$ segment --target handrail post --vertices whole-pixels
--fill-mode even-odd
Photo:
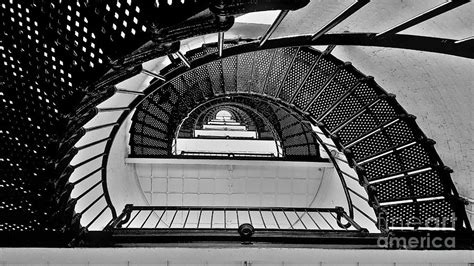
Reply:
[[[289,10],[282,10],[277,17],[271,26],[262,38],[259,44],[259,47],[262,47],[274,32],[281,23],[286,16],[288,14]]]

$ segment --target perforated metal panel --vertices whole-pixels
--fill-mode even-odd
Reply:
[[[399,151],[381,157],[367,163],[362,164],[364,168],[367,172],[367,177],[371,180],[375,178],[398,173],[405,170],[414,169],[430,165],[431,163],[435,163],[430,157],[424,148],[420,144],[417,144],[404,148]]]
[[[142,146],[146,146],[156,148],[162,150],[167,148],[168,147],[167,142],[166,140],[158,139],[154,137],[141,136],[136,134],[134,134],[133,139],[134,137],[133,141],[137,143],[138,142],[142,144]]]
[[[264,87],[269,70],[272,66],[271,62],[272,62],[274,51],[270,50],[264,50],[258,53],[253,53],[254,56],[253,69],[251,76],[253,83],[249,90],[258,93],[263,93]]]
[[[355,91],[346,98],[330,113],[322,120],[330,131],[335,129],[345,121],[354,115],[360,110],[367,104],[376,100],[377,94],[369,87],[367,83],[362,83],[357,87]]]
[[[302,87],[301,90],[294,100],[294,104],[301,109],[305,110],[311,102],[311,101],[323,88],[331,74],[337,69],[336,65],[332,62],[328,60],[324,57],[321,57],[317,65],[313,70],[308,78],[306,82]]]
[[[445,200],[437,200],[433,201],[429,201],[416,203],[409,203],[385,206],[390,218],[388,221],[389,225],[394,226],[415,226],[415,222],[419,226],[425,227],[452,228],[454,224],[455,217],[454,212],[451,207],[450,203]]]
[[[451,206],[451,203],[445,200],[439,200],[435,201],[419,202],[420,214],[420,220],[426,225],[436,227],[453,227],[455,222],[456,218],[454,211]]]
[[[364,135],[364,134],[372,129],[377,128],[378,124],[376,120],[374,120],[373,115],[367,112],[365,112],[357,116],[357,118],[343,127],[338,133],[341,139],[341,143],[346,143],[351,141]]]
[[[399,146],[403,144],[407,144],[415,140],[414,135],[412,131],[404,121],[397,121],[389,126],[382,129],[381,131],[377,132],[370,136],[357,143],[350,148],[356,161],[359,161],[371,155],[379,153],[389,148],[393,148]]]
[[[436,170],[431,170],[419,174],[415,174],[410,176],[406,176],[374,184],[374,186],[377,190],[377,197],[380,202],[403,200],[415,198],[423,198],[434,197],[443,195],[445,191],[441,182],[441,178],[439,174]]]
[[[212,89],[212,85],[210,80],[208,71],[206,66],[199,66],[193,70],[195,81],[199,83],[199,87],[204,97],[212,97],[214,94]]]
[[[426,149],[420,144],[416,144],[414,145],[404,149],[400,150],[400,156],[406,168],[406,169],[410,169],[419,167],[434,163],[436,163],[435,161],[431,159],[431,157]]]
[[[324,91],[319,95],[318,99],[317,104],[313,104],[308,110],[310,114],[318,119],[322,116],[324,112],[332,107],[337,101],[341,97],[350,89],[356,84],[357,78],[346,70],[342,69],[343,70],[339,70],[337,74]]]
[[[148,107],[145,113],[148,113],[153,114],[154,117],[159,117],[161,121],[165,122],[169,121],[170,116],[169,109],[165,109],[164,106],[155,104],[156,103],[151,103]]]
[[[222,69],[224,80],[225,91],[228,92],[236,92],[237,90],[237,57],[230,57],[222,59],[222,65],[223,69]]]
[[[393,174],[399,173],[405,169],[399,159],[398,156],[392,153],[363,164],[362,165],[366,171],[366,176],[369,181],[376,178]]]
[[[178,93],[180,97],[187,92],[188,88],[189,89],[187,84],[186,84],[184,79],[180,76],[178,77],[173,79],[169,86],[167,87],[173,88]],[[160,94],[156,94],[157,97]]]
[[[237,58],[237,91],[240,92],[248,92],[252,90],[252,89],[255,85],[253,80],[252,75],[254,64],[254,53],[243,53],[245,54],[240,54]]]
[[[194,71],[190,71],[181,76],[183,79],[188,88],[188,90],[185,95],[187,95],[191,94],[191,99],[196,103],[203,101],[206,96],[205,95],[208,89],[207,87],[201,88],[201,87],[199,82],[202,77],[203,76],[197,75],[202,73],[197,73]]]
[[[293,57],[297,50],[296,48],[283,48],[275,51],[275,56],[272,62],[272,68],[268,75],[264,91],[266,95],[275,96],[279,88],[285,73],[289,67],[291,61]]]
[[[0,202],[1,211],[4,215],[8,213],[10,215],[2,217],[4,221],[0,222],[0,231],[34,231],[32,230],[46,231],[50,230],[48,227],[44,228],[45,223],[42,221],[47,219],[48,217],[47,213],[39,211],[40,206],[38,206],[39,202],[35,202],[29,199],[24,199],[16,202],[6,202],[4,201]],[[35,215],[38,218],[34,219]]]
[[[308,151],[308,146],[306,145],[302,145],[302,146],[284,147],[284,150],[285,156],[291,157],[292,156],[299,156],[303,155],[304,156],[309,154]]]
[[[145,136],[153,137],[153,138],[165,140],[167,135],[166,134],[167,132],[160,131],[160,130],[149,125],[140,123],[137,123],[133,126],[135,127],[135,131],[134,134],[141,134]]]
[[[399,205],[394,205],[384,206],[384,208],[387,212],[388,220],[388,224],[393,227],[400,226],[406,227],[410,224],[410,220],[414,219],[416,216],[416,206],[413,204],[397,204]]]
[[[359,137],[365,133],[370,131],[387,122],[396,118],[397,114],[392,106],[385,100],[381,100],[372,106],[362,114],[352,121],[343,127],[339,132],[342,142],[346,143],[350,141]]]
[[[222,74],[222,62],[221,60],[217,60],[207,64],[207,68],[212,87],[212,89],[215,95],[218,94],[224,93],[224,82]]]
[[[284,80],[279,93],[278,97],[285,101],[289,102],[298,89],[299,85],[310,70],[312,63],[317,59],[317,55],[309,51],[304,49],[300,49],[297,53],[295,58],[286,75],[286,79]]]

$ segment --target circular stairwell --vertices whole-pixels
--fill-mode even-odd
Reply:
[[[160,128],[164,138],[154,139],[149,153],[169,154],[171,141],[186,113],[200,103],[235,93],[245,106],[263,100],[269,115],[274,115],[288,133],[279,133],[282,140],[290,141],[289,136],[305,135],[308,143],[316,143],[319,134],[310,130],[307,121],[316,125],[347,156],[347,163],[357,171],[357,177],[377,215],[404,218],[397,222],[402,225],[415,216],[414,230],[432,218],[456,216],[446,223],[459,232],[470,231],[470,225],[449,174],[433,147],[434,143],[424,135],[414,121],[414,116],[407,114],[394,99],[369,78],[360,73],[352,66],[339,61],[328,52],[324,53],[311,49],[310,45],[355,45],[411,49],[472,58],[472,37],[461,40],[398,34],[399,27],[383,33],[353,33],[335,34],[325,31],[347,17],[337,17],[313,36],[299,36],[267,41],[262,48],[262,40],[251,40],[247,43],[223,43],[224,53],[219,45],[208,45],[186,54],[185,60],[174,62],[159,75],[146,70],[144,66],[148,60],[180,52],[180,40],[216,32],[222,41],[224,32],[231,28],[236,15],[265,10],[296,10],[304,7],[309,1],[275,1],[270,5],[265,1],[242,1],[225,5],[222,1],[139,1],[119,0],[115,2],[99,1],[33,1],[22,3],[6,1],[0,5],[2,36],[0,43],[0,94],[2,115],[0,119],[0,223],[1,245],[65,246],[73,239],[85,234],[103,213],[112,219],[117,216],[107,191],[107,164],[114,137],[127,116],[137,107],[132,143],[138,154],[144,152],[139,113],[156,128]],[[157,78],[145,91],[131,91],[116,87],[117,83],[142,74]],[[97,108],[106,100],[118,94],[129,96],[128,105],[109,108]],[[438,15],[469,1],[451,1],[434,9]],[[99,179],[83,192],[72,198],[72,192],[92,177]],[[308,156],[312,149],[287,149],[285,153]],[[94,188],[100,191],[99,197],[85,201],[85,195]],[[356,1],[347,11],[356,11],[369,1]],[[84,213],[94,209],[97,215],[83,223]],[[90,147],[99,147],[103,152],[92,155]],[[162,115],[156,115],[157,110],[148,110],[154,106],[162,108]],[[84,136],[92,137],[92,142],[80,142]],[[97,131],[105,132],[105,137],[95,138]],[[401,27],[408,28],[415,22],[409,21]],[[303,121],[304,126],[295,126],[297,121]]]
[[[189,111],[201,104],[211,102],[216,98],[222,98],[229,103],[240,102],[263,113],[268,117],[276,116],[281,123],[273,123],[281,134],[282,145],[287,155],[317,155],[307,148],[307,142],[293,139],[308,136],[314,140],[314,132],[301,121],[306,119],[319,126],[346,156],[350,165],[357,171],[360,184],[365,187],[377,216],[386,215],[389,227],[437,227],[436,223],[444,218],[446,227],[454,227],[455,220],[462,227],[462,217],[454,216],[460,206],[456,199],[457,193],[450,180],[448,168],[444,166],[433,147],[434,142],[426,137],[415,122],[415,117],[407,113],[396,101],[394,95],[390,95],[377,85],[371,77],[366,77],[350,64],[342,62],[330,54],[318,51],[309,47],[284,47],[227,56],[187,69],[181,64],[171,64],[160,73],[168,80],[138,106],[132,119],[130,144],[133,156],[142,157],[172,154],[171,146],[179,124],[187,117]],[[195,58],[215,54],[218,45],[206,45],[199,49],[189,51],[186,55],[191,61]],[[300,148],[290,150],[294,142],[300,143]],[[164,91],[168,97],[165,102],[161,99]],[[282,104],[293,111],[283,111]],[[264,106],[267,110],[258,110]]]

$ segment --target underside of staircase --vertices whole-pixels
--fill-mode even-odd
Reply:
[[[9,0],[0,4],[0,66],[0,246],[111,246],[202,241],[213,243],[223,236],[226,243],[252,242],[239,231],[179,231],[153,232],[121,230],[118,225],[130,218],[133,207],[118,215],[109,196],[107,169],[111,148],[121,127],[130,119],[129,142],[131,158],[175,158],[174,147],[176,137],[193,138],[193,130],[200,128],[222,110],[227,110],[258,133],[260,139],[278,141],[281,145],[281,156],[288,161],[327,161],[333,164],[345,190],[350,210],[328,210],[340,227],[335,230],[319,231],[265,230],[256,233],[254,241],[269,244],[311,244],[326,247],[337,244],[348,247],[375,247],[379,236],[412,236],[430,233],[459,238],[459,248],[472,248],[472,231],[461,199],[450,176],[452,170],[444,165],[434,146],[435,142],[427,137],[417,124],[415,114],[408,114],[392,95],[380,87],[372,77],[365,75],[349,62],[343,62],[331,54],[336,45],[374,46],[418,50],[474,59],[471,39],[459,40],[407,35],[397,33],[432,17],[463,5],[470,1],[451,1],[382,33],[327,33],[334,27],[366,5],[370,1],[356,1],[313,35],[269,39],[288,12],[304,8],[310,2],[305,0],[211,1],[34,1],[18,2]],[[235,18],[248,13],[269,10],[282,10],[261,39],[226,39],[224,33],[234,25]],[[218,42],[204,44],[183,54],[180,50],[182,41],[207,34],[218,34]],[[139,75],[151,78],[145,89],[141,91],[119,88],[117,84]],[[368,234],[353,221],[355,211],[373,222],[380,232]],[[129,96],[126,105],[102,108],[100,104],[117,94]],[[158,71],[145,69],[146,62],[166,56],[171,63]],[[98,175],[99,179],[76,198],[70,193],[90,178]],[[350,202],[350,195],[364,199],[373,213],[365,213]],[[94,189],[101,189],[99,197],[91,199],[80,212],[75,205],[89,196]],[[104,131],[107,135],[86,144],[77,145],[81,138]],[[361,195],[345,185],[345,179],[354,179],[366,194]],[[103,230],[89,230],[103,215],[110,218]],[[102,124],[88,125],[94,118],[110,113],[116,115]],[[83,158],[81,154],[99,146],[102,152]],[[85,223],[82,219],[90,209],[97,214]],[[85,168],[87,173],[72,181],[70,176]],[[315,50],[315,45],[329,45],[324,51]],[[344,172],[345,165],[355,171],[353,176]],[[349,225],[358,232],[346,232]],[[341,224],[341,217],[349,224]],[[318,212],[310,209],[301,212]]]

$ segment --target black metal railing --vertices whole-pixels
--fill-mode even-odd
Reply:
[[[136,229],[155,229],[160,230],[164,229],[168,230],[173,229],[214,229],[219,230],[238,229],[241,224],[250,224],[256,230],[303,230],[322,231],[326,230],[337,231],[367,231],[349,217],[342,207],[328,208],[256,207],[211,207],[189,206],[139,206],[127,205],[120,216],[110,222],[105,230]]]

